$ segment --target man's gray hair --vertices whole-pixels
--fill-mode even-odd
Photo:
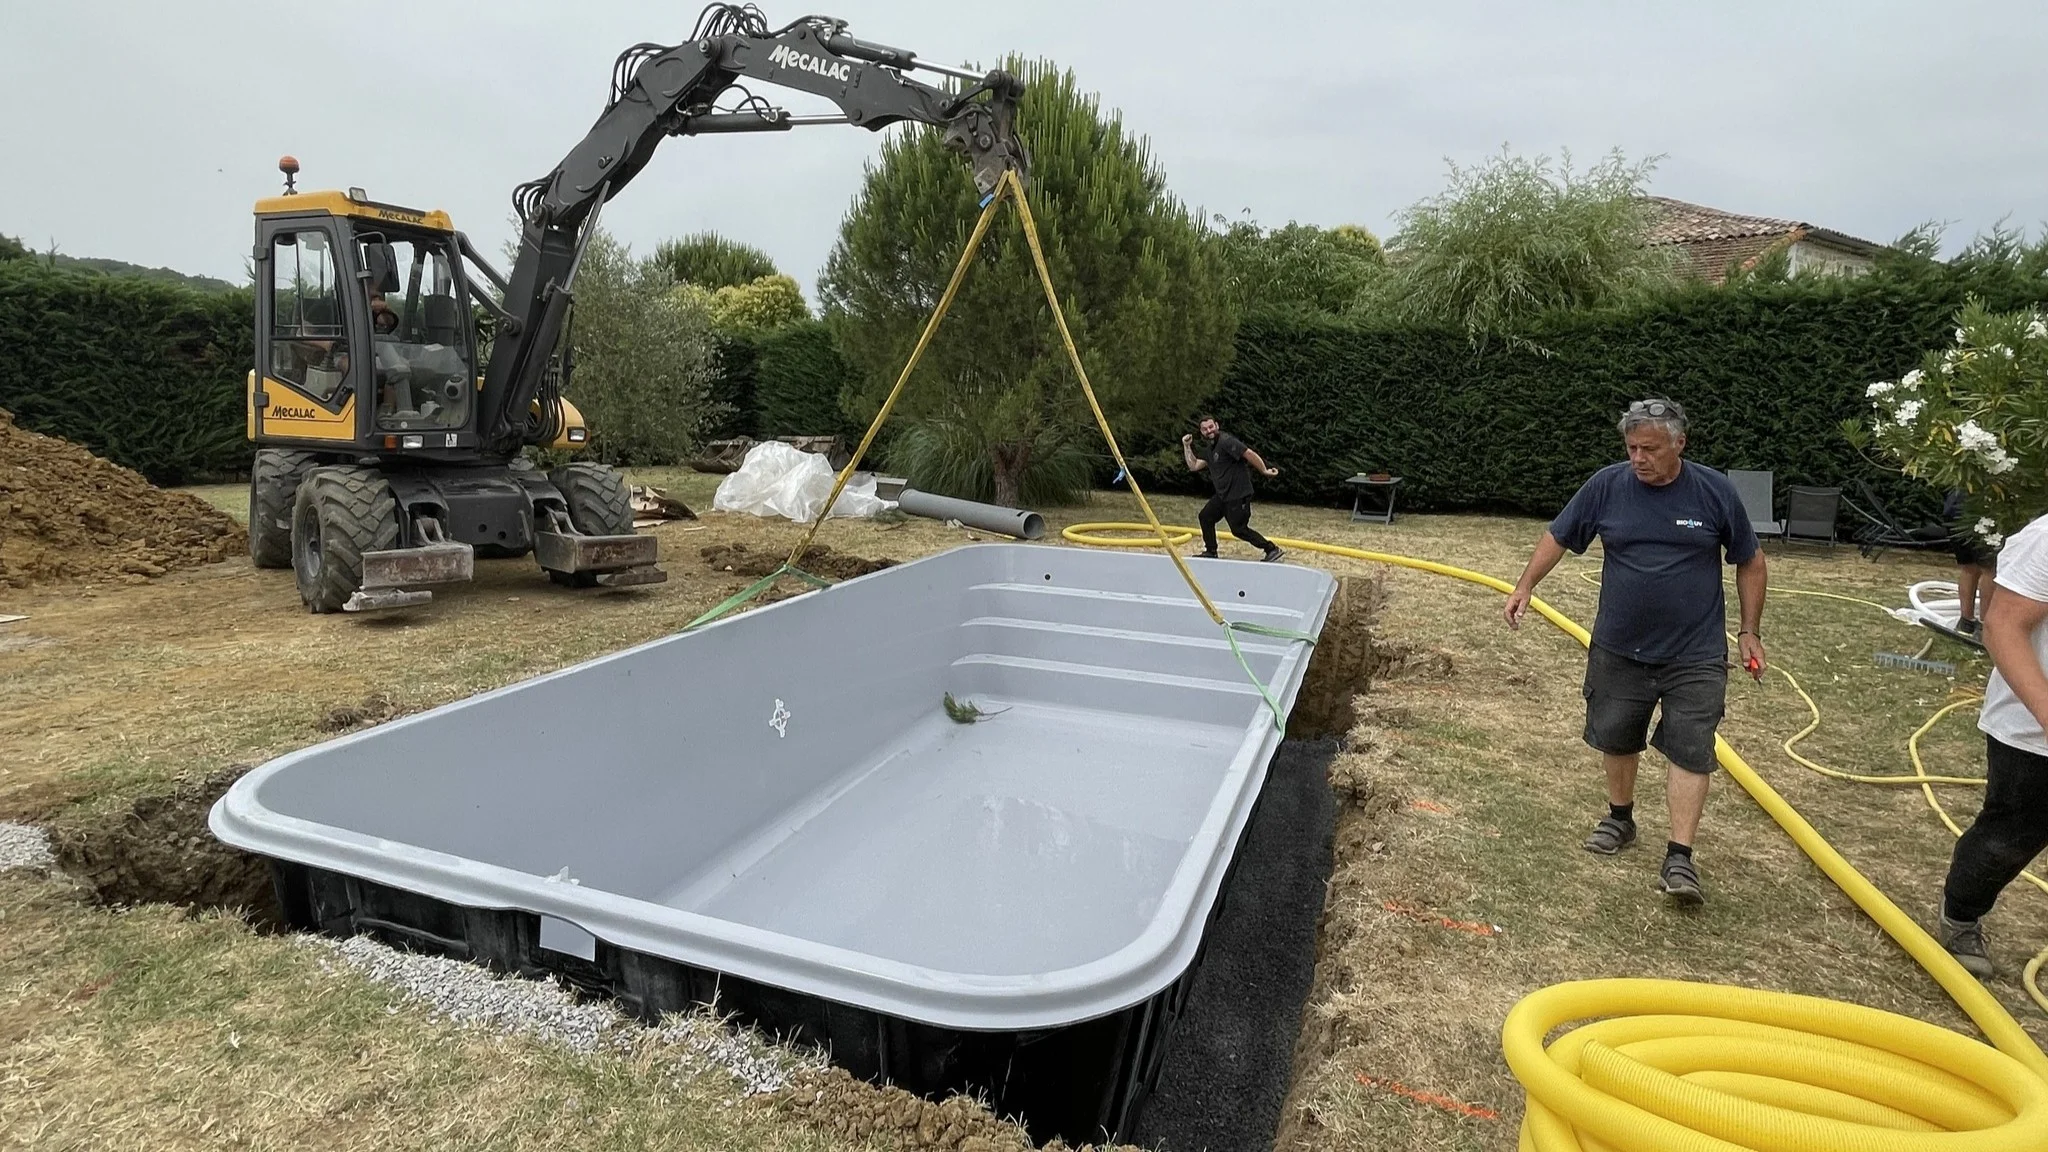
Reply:
[[[1666,399],[1657,398],[1633,402],[1620,418],[1619,429],[1624,437],[1637,430],[1647,427],[1661,427],[1673,441],[1687,432],[1687,420],[1682,408],[1677,402]]]

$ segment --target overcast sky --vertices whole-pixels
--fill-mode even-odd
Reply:
[[[2048,215],[2048,6],[2032,0],[1945,3],[1391,3],[1216,4],[1043,0],[1007,4],[805,0],[766,8],[777,25],[817,5],[861,36],[953,62],[1019,52],[1058,60],[1150,140],[1175,192],[1191,204],[1264,222],[1359,223],[1387,235],[1400,208],[1441,187],[1445,158],[1470,163],[1494,151],[1663,154],[1653,191],[1743,213],[1790,217],[1881,242],[1930,217],[1952,221],[1949,249],[2004,215],[2032,230]],[[5,1],[0,10],[0,230],[32,245],[240,280],[252,237],[250,201],[278,189],[277,155],[296,154],[303,188],[363,186],[377,199],[447,211],[492,254],[507,237],[511,188],[552,168],[600,112],[615,55],[635,42],[687,37],[698,7],[687,0],[285,3],[122,0]],[[864,130],[832,126],[776,135],[671,140],[603,219],[639,252],[665,237],[710,228],[762,247],[810,289],[877,140]],[[796,110],[823,110],[793,93]]]

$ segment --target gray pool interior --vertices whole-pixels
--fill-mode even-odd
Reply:
[[[243,780],[262,823],[295,822],[295,843],[332,829],[468,864],[487,865],[942,974],[1021,978],[1079,967],[1118,953],[1158,920],[1207,912],[1164,904],[1214,891],[1188,879],[1220,871],[1215,840],[1239,822],[1277,736],[1263,701],[1217,626],[1197,607],[1172,565],[1156,555],[993,543],[957,549],[290,755]],[[1325,572],[1284,565],[1196,561],[1205,588],[1229,617],[1290,629],[1318,629],[1335,584]],[[1244,661],[1286,701],[1300,682],[1307,645],[1241,634]],[[218,813],[215,832],[252,850],[317,858]],[[983,710],[980,723],[954,723],[941,705],[946,692]]]

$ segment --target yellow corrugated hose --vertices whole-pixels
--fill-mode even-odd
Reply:
[[[1991,1042],[1983,1042],[1922,1021],[1857,1005],[1784,993],[1665,980],[1590,980],[1554,985],[1527,996],[1511,1010],[1503,1026],[1504,1057],[1528,1095],[1519,1147],[1530,1152],[1741,1152],[2043,1152],[2048,1149],[2048,1059],[2013,1017],[1923,929],[1856,870],[1724,740],[1717,739],[1717,761],[1829,877],[1940,984]],[[1306,540],[1275,538],[1282,547],[1416,569],[1511,593],[1510,583],[1453,565]],[[1158,544],[1116,533],[1156,533],[1156,523],[1073,525],[1062,533],[1072,543],[1113,548]],[[1591,643],[1587,630],[1538,598],[1530,608],[1583,645]],[[1543,1040],[1559,1026],[1590,1020],[1547,1046]],[[1180,544],[1196,530],[1170,526]]]

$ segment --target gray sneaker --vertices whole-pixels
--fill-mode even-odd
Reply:
[[[1279,547],[1273,547],[1263,555],[1262,562],[1277,562],[1283,559],[1287,553]]]
[[[1955,921],[1942,914],[1939,919],[1938,941],[1968,971],[1982,980],[1994,976],[1996,969],[1985,948],[1980,920],[1970,921]]]
[[[1696,906],[1704,903],[1704,894],[1700,882],[1697,867],[1692,858],[1674,853],[1666,856],[1660,871],[1660,890],[1680,906]]]
[[[1636,826],[1633,822],[1620,820],[1610,815],[1602,818],[1582,845],[1585,850],[1597,854],[1612,855],[1634,844],[1637,838]]]

